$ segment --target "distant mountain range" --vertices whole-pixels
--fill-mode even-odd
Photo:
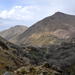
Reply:
[[[21,25],[17,25],[15,26],[10,28],[6,30],[0,32],[0,36],[1,36],[7,40],[14,43],[14,40],[13,39],[28,29],[28,27]]]
[[[14,39],[15,41],[15,43],[29,45],[35,46],[33,45],[37,46],[41,46],[55,43],[60,42],[57,40],[63,39],[67,39],[73,37],[75,37],[74,35],[75,33],[75,16],[74,15],[70,15],[60,12],[56,12],[54,15],[47,17],[40,21],[36,23],[26,30],[26,31],[19,35]]]
[[[24,26],[16,26],[4,31],[0,32],[0,35],[6,39],[13,43],[25,45],[30,46],[30,45],[33,46],[40,46],[52,44],[56,44],[60,42],[60,40],[67,39],[74,37],[75,37],[75,16],[73,15],[69,15],[61,12],[57,12],[51,16],[47,17],[31,26],[31,27],[28,28]]]

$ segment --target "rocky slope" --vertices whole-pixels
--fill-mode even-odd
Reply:
[[[11,71],[12,71],[18,68],[18,67],[22,67],[20,66],[24,65],[25,61],[23,60],[22,60],[21,56],[22,58],[22,53],[24,53],[20,50],[22,50],[22,48],[7,41],[1,37],[0,38],[0,75],[3,75],[1,73],[8,70]]]
[[[44,75],[44,73],[46,73],[51,75],[55,74],[54,75],[58,74],[59,75],[75,75],[74,69],[75,61],[75,41],[74,37],[73,39],[68,39],[67,41],[63,42],[62,43],[58,45],[56,43],[56,45],[54,44],[46,46],[40,47],[36,47],[30,46],[26,47],[20,46],[15,45],[7,41],[1,37],[0,38],[0,73],[2,74],[4,72],[9,71],[13,71],[14,73],[21,73],[19,72],[23,73],[19,75],[25,75],[24,74],[28,75],[32,75],[30,74],[35,75],[33,74],[38,75],[38,74],[40,71],[40,74],[39,75],[41,75],[41,74]],[[23,69],[21,68],[24,67]],[[18,75],[20,74],[16,74]]]
[[[22,33],[27,30],[28,27],[20,25],[16,25],[16,26],[10,28],[6,30],[0,32],[0,36],[1,36],[7,40],[14,43],[14,40],[13,39]]]
[[[40,21],[36,23],[29,28],[28,29],[28,30],[21,34],[17,37],[17,41],[14,42],[18,43],[23,44],[33,45],[33,43],[36,43],[39,38],[42,37],[43,37],[43,35],[46,37],[51,35],[54,37],[56,37],[60,39],[66,39],[72,37],[74,37],[75,29],[75,16],[74,15],[70,15],[59,12],[55,13],[54,15],[47,17]],[[46,38],[43,40],[41,41],[43,42]],[[35,45],[38,46],[38,43]],[[45,44],[44,42],[42,45]],[[40,41],[39,44],[41,43]]]
[[[17,73],[20,73],[22,75],[26,74],[27,75],[42,75],[40,74],[45,75],[43,74],[50,75],[75,75],[75,45],[74,41],[75,41],[74,39],[70,39],[72,40],[68,40],[67,42],[64,42],[59,45],[52,45],[44,47],[38,47],[40,48],[36,47],[28,47],[26,48],[24,54],[25,52],[24,56],[28,58],[30,60],[30,64],[28,66],[24,66],[20,68],[15,71],[17,74],[18,75],[20,75]]]

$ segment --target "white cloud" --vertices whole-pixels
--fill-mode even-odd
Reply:
[[[40,8],[37,6],[16,6],[11,9],[9,10],[4,10],[0,12],[0,17],[4,19],[8,19],[21,20],[30,20],[34,18],[35,17],[35,13],[37,15],[36,13],[40,11]]]
[[[30,5],[24,6],[18,5],[13,7],[9,10],[6,10],[0,11],[0,18],[4,19],[2,21],[4,25],[10,25],[8,26],[19,25],[23,25],[21,24],[25,25],[30,26],[40,20],[44,18],[45,17],[46,17],[51,14],[50,11],[50,7],[48,6],[44,6],[34,5]]]
[[[24,24],[30,26],[34,23],[41,19],[43,19],[43,18],[48,16],[55,12],[56,11],[58,11],[58,7],[59,6],[55,5],[54,1],[55,1],[57,0],[50,1],[52,0],[36,0],[38,1],[34,0],[29,1],[31,0],[17,0],[15,1],[20,1],[15,5],[17,6],[12,6],[12,8],[8,10],[8,9],[0,11],[0,18],[3,18],[5,20],[1,21],[6,25],[11,25],[20,24]],[[60,10],[60,7],[59,8]]]

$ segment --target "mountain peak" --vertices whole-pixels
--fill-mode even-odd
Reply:
[[[24,27],[29,28],[27,26],[23,25],[17,25],[13,27],[19,28],[20,27]]]
[[[53,15],[65,15],[65,13],[61,12],[57,12]]]

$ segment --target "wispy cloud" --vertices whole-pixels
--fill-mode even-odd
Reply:
[[[16,6],[14,7],[9,10],[4,10],[0,12],[0,17],[4,19],[8,19],[21,20],[29,20],[33,19],[35,14],[34,11],[36,12],[40,11],[39,10],[37,6],[24,6],[26,7],[22,6]]]
[[[10,22],[12,21],[13,24],[19,24],[19,23],[21,24],[21,23],[23,24],[24,23],[25,25],[28,24],[28,25],[30,24],[30,25],[35,22],[45,17],[45,16],[47,16],[49,13],[48,12],[45,12],[49,10],[48,7],[41,7],[37,5],[28,5],[28,6],[21,6],[19,5],[19,6],[15,6],[10,9],[10,10],[3,10],[3,11],[0,11],[0,18],[5,19],[6,20],[7,19],[7,21],[10,21],[10,22],[7,22],[9,24],[10,23],[11,26],[11,23]],[[14,23],[13,21],[16,21],[17,23]],[[41,9],[46,9],[46,11]],[[24,22],[22,23],[22,22]],[[25,23],[26,23],[26,24]]]

